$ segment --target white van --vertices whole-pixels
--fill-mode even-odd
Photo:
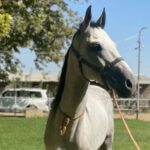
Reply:
[[[47,90],[42,89],[38,88],[15,88],[17,89],[11,88],[13,89],[8,89],[4,90],[1,94],[0,101],[0,110],[8,111],[6,110],[13,111],[22,111],[26,109],[27,108],[35,108],[40,109],[44,111],[49,111],[48,101]]]

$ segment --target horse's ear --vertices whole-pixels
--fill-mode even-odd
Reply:
[[[103,29],[105,27],[106,19],[106,15],[105,8],[104,8],[102,13],[100,17],[97,21],[98,26],[99,26]]]
[[[91,4],[87,9],[86,12],[83,23],[82,24],[84,30],[87,28],[91,21],[92,16],[91,11],[91,6],[92,8]]]

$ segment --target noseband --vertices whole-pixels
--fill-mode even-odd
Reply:
[[[80,54],[73,46],[72,44],[71,47],[70,47],[75,55],[79,63],[79,66],[82,76],[91,83],[92,82],[94,81],[89,80],[85,75],[83,71],[83,64],[87,66],[96,72],[101,72],[104,77],[108,74],[109,70],[113,68],[116,64],[125,59],[121,58],[123,57],[119,57],[114,60],[115,61],[110,62],[102,69],[94,64],[91,63],[80,55]]]

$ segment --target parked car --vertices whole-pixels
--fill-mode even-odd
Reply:
[[[49,106],[48,106],[50,102],[49,103],[49,99],[47,95],[47,90],[42,89],[38,88],[15,88],[17,89],[11,88],[13,89],[8,89],[4,90],[1,94],[0,101],[0,110],[3,111],[23,111],[28,108],[35,108],[40,109],[44,111],[49,111]]]

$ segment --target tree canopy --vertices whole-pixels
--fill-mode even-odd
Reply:
[[[8,35],[11,28],[11,23],[12,19],[10,15],[6,13],[2,14],[0,14],[0,37],[3,37]]]
[[[0,0],[0,59],[0,74],[6,74],[9,72],[15,73],[20,67],[20,61],[14,58],[14,53],[20,53],[22,47],[26,47],[31,50],[35,52],[36,56],[35,65],[40,69],[43,63],[46,63],[52,61],[58,63],[62,56],[62,49],[65,48],[66,44],[72,36],[73,32],[73,27],[77,22],[78,18],[75,12],[72,11],[65,0]],[[80,1],[78,0],[69,0],[72,1]]]

